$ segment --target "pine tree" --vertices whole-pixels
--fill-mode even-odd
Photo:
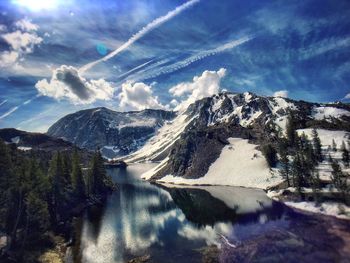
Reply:
[[[342,197],[347,204],[348,204],[349,201],[348,198],[350,191],[350,189],[347,182],[349,177],[350,176],[346,173],[343,173],[340,166],[337,161],[333,160],[332,160],[331,164],[332,168],[332,173],[331,171],[332,177],[332,181],[335,188],[339,190],[342,195]]]
[[[314,150],[310,141],[308,140],[306,140],[303,151],[303,153],[305,157],[305,168],[308,175],[312,175],[311,174],[318,162],[317,160],[317,156],[315,154]]]
[[[30,168],[29,173],[28,184],[29,188],[28,191],[32,191],[36,193],[40,198],[45,199],[46,199],[48,193],[50,189],[48,179],[42,171],[37,162],[33,157],[30,161]]]
[[[318,162],[322,162],[323,161],[322,150],[322,146],[320,138],[319,138],[317,130],[314,128],[312,131],[312,141],[314,149],[314,153],[316,158]]]
[[[337,145],[334,139],[332,141],[332,149],[335,153],[337,150]]]
[[[295,122],[294,118],[292,114],[293,113],[289,113],[287,120],[286,131],[286,135],[290,146],[294,146],[296,141],[296,135],[297,137]]]
[[[13,179],[14,177],[14,170],[12,165],[12,161],[10,156],[8,148],[4,142],[0,139],[0,229],[6,229],[8,215],[11,208],[11,191],[13,187],[14,183]]]
[[[67,188],[71,187],[71,180],[72,164],[72,160],[71,162],[70,157],[67,153],[63,153],[61,154],[62,162],[62,169],[63,175],[65,182],[65,187]]]
[[[106,192],[113,190],[114,186],[114,184],[109,176],[107,176],[107,175],[104,164],[104,160],[99,150],[97,151],[96,151],[92,160],[88,183],[89,195],[93,195],[106,194]]]
[[[342,160],[345,166],[348,167],[349,167],[350,158],[349,153],[349,152],[346,148],[344,141],[343,140],[341,148],[342,154]]]
[[[277,153],[274,147],[270,144],[265,144],[267,145],[263,146],[262,152],[270,168],[271,167],[275,167],[277,163]]]
[[[291,167],[293,183],[293,186],[296,187],[300,195],[301,195],[302,184],[303,178],[303,174],[302,159],[300,154],[296,154],[296,155],[292,163]]]
[[[49,227],[49,215],[47,203],[37,192],[31,191],[28,195],[26,199],[26,237],[31,239],[31,243],[35,239],[41,239],[43,234],[46,232]],[[26,239],[22,242],[26,242]]]
[[[52,204],[56,223],[61,219],[62,215],[66,212],[65,210],[67,199],[67,194],[65,191],[65,180],[61,155],[58,151],[53,157],[50,163],[49,173],[50,175],[51,180],[52,198]]]
[[[84,199],[86,196],[86,192],[85,185],[83,177],[83,174],[80,165],[80,159],[77,150],[75,150],[73,155],[72,164],[72,183],[74,194],[78,199]]]
[[[286,140],[280,139],[279,144],[279,151],[281,166],[281,168],[279,172],[282,177],[286,179],[287,183],[288,188],[289,187],[291,186],[290,178],[290,164],[288,156],[288,149],[287,142],[284,141]]]
[[[321,187],[321,182],[318,171],[312,174],[311,181],[311,185],[313,193],[315,203],[318,205],[321,203],[321,197],[320,193]]]
[[[334,188],[340,189],[342,186],[342,182],[343,174],[341,170],[341,168],[338,162],[332,159],[331,158],[331,162],[332,172],[331,171],[333,184],[336,187]]]

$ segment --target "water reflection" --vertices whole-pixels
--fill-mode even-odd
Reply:
[[[124,262],[133,258],[149,254],[154,262],[176,262],[180,260],[184,262],[200,262],[201,260],[198,248],[213,244],[220,245],[220,235],[226,236],[229,240],[236,241],[240,239],[246,228],[253,228],[262,229],[259,225],[275,221],[283,222],[284,212],[283,207],[267,198],[264,192],[256,190],[226,187],[184,187],[180,188],[169,185],[157,186],[140,180],[139,175],[151,168],[152,164],[146,165],[131,165],[125,170],[115,169],[109,171],[120,187],[109,199],[105,208],[91,208],[85,215],[76,229],[79,241],[74,250],[75,262]]]

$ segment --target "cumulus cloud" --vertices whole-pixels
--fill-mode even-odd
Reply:
[[[103,79],[95,80],[87,80],[79,75],[78,69],[71,66],[62,65],[62,66],[55,70],[54,69],[52,77],[50,80],[44,79],[37,82],[35,86],[39,93],[39,94],[53,98],[59,100],[63,99],[67,99],[75,104],[86,104],[94,102],[97,100],[110,100],[113,96],[114,90],[110,83],[109,83]]]
[[[182,110],[186,109],[189,105],[197,100],[201,99],[205,97],[209,97],[219,92],[220,90],[220,85],[221,79],[225,76],[226,72],[226,68],[222,68],[217,71],[204,71],[201,76],[195,76],[192,82],[183,82],[173,87],[168,91],[175,97],[180,97],[184,98],[184,101],[180,103],[176,106],[175,110]]]
[[[119,105],[122,110],[142,110],[147,108],[158,109],[164,109],[165,107],[159,102],[158,97],[153,95],[152,87],[143,83],[139,82],[137,83],[127,82],[122,85],[121,92],[118,97],[119,97],[120,103]]]
[[[12,32],[7,32],[7,27],[3,25],[0,25],[0,37],[9,45],[9,49],[4,51],[0,52],[0,68],[10,67],[18,65],[18,61],[24,58],[25,54],[33,53],[35,46],[40,44],[44,40],[35,33],[38,28],[39,27],[28,20],[24,19],[18,21],[14,25],[16,30]]]
[[[277,91],[272,95],[275,97],[279,97],[288,98],[288,90],[279,90],[281,91]]]
[[[28,31],[26,32],[33,31],[37,31],[39,27],[35,24],[30,21],[32,20],[29,20],[25,18],[25,19],[18,20],[15,24],[15,26],[23,31]]]
[[[15,51],[6,51],[1,53],[0,54],[0,67],[2,66],[4,67],[15,64],[19,58],[19,53]]]
[[[30,53],[33,51],[33,47],[38,44],[40,44],[43,40],[42,38],[38,36],[34,33],[24,32],[23,32],[19,30],[12,32],[3,34],[2,37],[10,46],[13,50],[20,52],[26,53]]]

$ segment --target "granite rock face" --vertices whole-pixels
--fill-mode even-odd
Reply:
[[[114,157],[128,154],[136,150],[144,144],[155,132],[159,128],[166,122],[175,118],[175,112],[160,110],[148,110],[129,112],[117,112],[103,107],[93,109],[83,110],[63,117],[50,127],[47,134],[54,137],[63,139],[77,145],[82,148],[93,150],[100,148],[104,155],[108,157]]]

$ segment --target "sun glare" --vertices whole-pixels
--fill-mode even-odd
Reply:
[[[59,0],[14,0],[13,3],[19,6],[21,6],[29,9],[33,11],[37,11],[44,10],[52,9],[58,6]]]

